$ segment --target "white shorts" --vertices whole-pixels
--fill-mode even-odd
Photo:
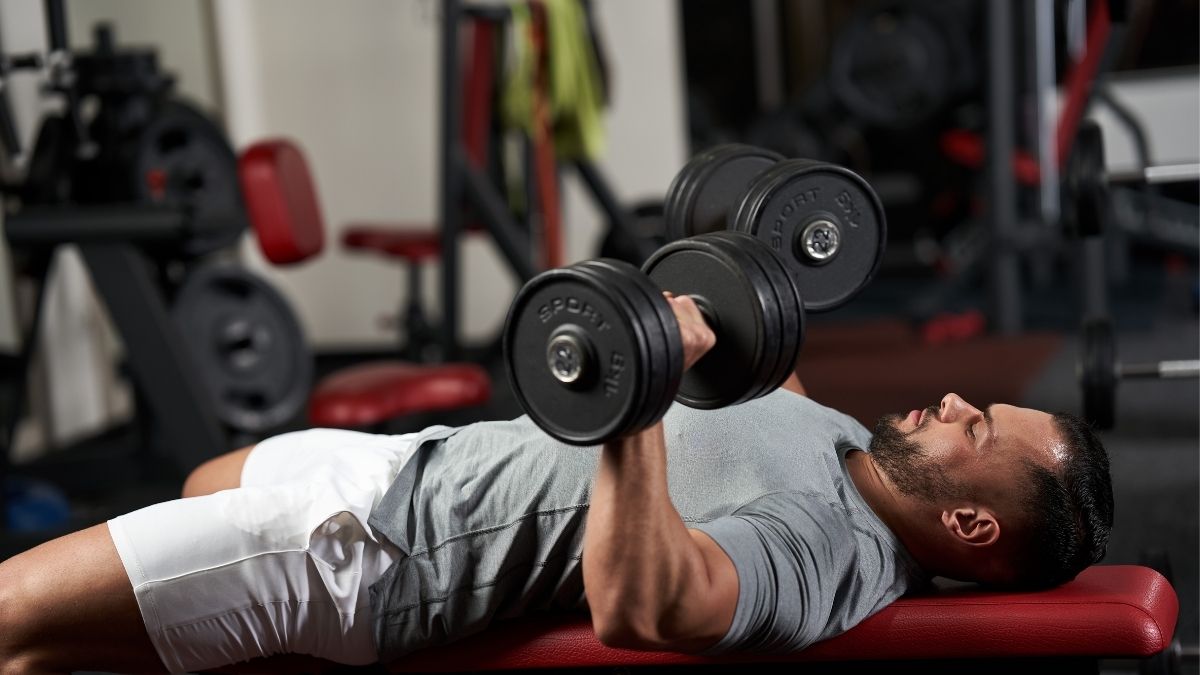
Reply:
[[[308,654],[346,664],[359,665],[377,661],[368,588],[400,554],[367,526],[367,517],[415,449],[415,434],[391,436],[319,428],[275,437],[259,443],[245,461],[240,488],[151,506],[107,522],[132,586],[150,637],[165,666],[172,672],[194,671],[280,653]]]

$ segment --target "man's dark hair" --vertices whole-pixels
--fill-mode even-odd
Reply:
[[[1053,413],[1054,423],[1068,454],[1060,475],[1032,462],[1026,461],[1029,483],[1027,521],[1016,559],[1014,584],[1024,588],[1045,588],[1069,581],[1088,566],[1100,561],[1104,557],[1113,520],[1113,503],[1109,459],[1100,439],[1087,423],[1068,413]]]

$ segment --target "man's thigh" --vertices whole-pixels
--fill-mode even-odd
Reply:
[[[342,500],[335,486],[318,482],[246,487],[155,505],[109,521],[112,538],[129,580],[149,638],[168,669],[175,671],[201,670],[258,657],[289,653],[314,655],[347,664],[372,663],[376,658],[369,599],[369,586],[395,558],[394,550],[377,540]]]
[[[102,524],[48,542],[0,563],[0,660],[13,659],[27,663],[32,671],[61,672],[88,669],[135,673],[163,671],[163,666],[147,633],[130,583],[106,525]]]

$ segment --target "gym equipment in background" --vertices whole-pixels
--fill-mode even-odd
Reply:
[[[534,132],[521,138],[524,212],[511,207],[497,153],[501,143],[494,103],[506,29],[512,24],[511,9],[502,5],[446,0],[440,4],[439,21],[439,188],[438,216],[434,225],[387,222],[358,222],[343,230],[343,245],[350,250],[384,256],[407,265],[409,283],[400,321],[409,337],[403,353],[409,360],[456,359],[464,347],[460,338],[459,236],[477,231],[488,235],[517,279],[523,283],[542,270],[561,264],[563,238],[558,210],[558,180],[562,167],[556,158],[552,131],[545,118],[534,121]],[[639,264],[656,248],[655,237],[638,226],[636,215],[623,204],[596,163],[580,158],[561,163],[572,167],[606,221],[605,245],[608,251]],[[420,305],[419,265],[435,259],[440,263],[439,301],[441,325],[432,325]],[[545,41],[545,7],[530,3],[531,29]],[[481,348],[485,353],[497,346],[493,340]],[[544,97],[545,81],[533,94]],[[583,11],[590,16],[587,0]]]
[[[1095,121],[1087,120],[1079,128],[1063,181],[1062,198],[1062,216],[1064,225],[1078,239],[1081,251],[1083,307],[1077,375],[1082,394],[1084,419],[1101,429],[1112,429],[1116,422],[1116,387],[1122,379],[1200,378],[1200,360],[1186,359],[1139,363],[1126,363],[1119,360],[1116,336],[1106,292],[1108,284],[1103,239],[1105,232],[1111,225],[1111,201],[1102,133]],[[1197,180],[1196,167],[1186,166],[1146,167],[1134,177],[1136,181],[1163,182],[1178,180]]]
[[[359,427],[378,426],[393,419],[413,414],[457,410],[485,403],[490,398],[491,382],[484,368],[472,363],[425,364],[396,361],[362,363],[326,375],[301,396],[301,404],[307,402],[307,420],[310,426]],[[324,246],[324,226],[316,191],[302,151],[288,140],[269,140],[256,143],[244,150],[239,161],[239,173],[248,212],[264,256],[274,264],[289,265],[306,261],[319,254]],[[243,295],[242,304],[269,310],[246,317],[251,326],[243,326],[239,319],[222,324],[227,332],[208,338],[224,359],[236,365],[245,349],[251,352],[251,364],[274,358],[272,343],[257,337],[254,317],[267,317],[274,302],[270,294],[240,275],[229,276],[228,271],[198,278],[200,287],[220,289],[201,306],[206,315],[217,316],[223,299]],[[238,395],[249,379],[239,373],[221,382],[222,390]],[[285,376],[254,383],[252,391],[272,392],[275,386],[287,391]]]
[[[43,118],[21,184],[6,186],[6,235],[15,255],[15,267],[37,287],[32,321],[25,329],[13,380],[22,390],[40,322],[45,283],[58,245],[76,244],[125,347],[123,368],[134,384],[139,418],[147,423],[134,425],[183,472],[232,447],[230,431],[220,423],[215,401],[171,313],[171,300],[188,273],[205,257],[231,244],[244,232],[246,223],[236,178],[236,157],[220,129],[198,110],[173,95],[173,78],[159,71],[154,50],[117,48],[110,28],[98,26],[93,50],[68,54],[64,8],[60,0],[46,2],[49,43],[47,93],[65,102],[61,112]],[[18,402],[3,430],[6,452],[21,412]],[[44,59],[31,55],[8,61],[32,67]],[[283,366],[301,372],[305,364],[297,361]],[[84,102],[91,102],[88,116],[82,110]],[[11,157],[22,149],[8,146]]]

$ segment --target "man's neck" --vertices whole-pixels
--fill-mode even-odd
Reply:
[[[923,569],[932,574],[937,573],[932,567],[925,535],[914,521],[918,507],[909,498],[902,495],[867,453],[856,449],[846,454],[846,467],[854,485],[872,510],[889,529],[897,536],[908,551]]]

